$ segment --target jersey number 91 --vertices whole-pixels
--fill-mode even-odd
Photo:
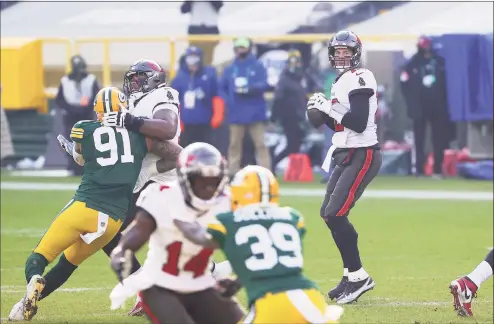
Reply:
[[[303,264],[302,247],[299,232],[295,227],[289,224],[277,222],[271,225],[268,229],[260,224],[255,224],[249,225],[239,228],[235,235],[235,241],[237,245],[247,244],[250,238],[254,238],[258,241],[251,244],[250,248],[253,255],[245,261],[246,268],[251,271],[258,271],[269,270],[280,264],[288,268],[302,268]],[[285,253],[287,255],[279,255],[277,249]]]
[[[131,147],[129,135],[127,130],[123,128],[99,127],[93,133],[93,137],[96,150],[103,153],[105,152],[109,152],[109,155],[106,157],[98,157],[96,160],[99,165],[103,166],[109,166],[114,165],[119,161],[118,146],[116,132],[120,134],[122,139],[123,149],[123,153],[120,157],[120,163],[134,163],[134,157],[131,152]],[[103,135],[107,135],[109,141],[103,142]]]

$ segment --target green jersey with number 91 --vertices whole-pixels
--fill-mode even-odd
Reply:
[[[132,192],[140,171],[143,160],[147,152],[146,138],[142,135],[132,132],[128,132],[125,128],[107,127],[96,121],[80,121],[73,126],[70,136],[73,141],[81,144],[83,157],[85,161],[83,177],[74,197],[75,200],[85,202],[87,207],[103,212],[116,220],[124,220],[128,211],[132,197]]]
[[[308,289],[313,288],[317,286],[302,274],[303,262],[302,241],[305,231],[305,227],[303,219],[299,212],[292,208],[273,205],[269,207],[262,208],[256,205],[248,205],[233,212],[217,215],[217,222],[208,225],[208,231],[220,245],[225,255],[247,292],[250,306],[257,299],[268,293],[275,293],[295,289]]]

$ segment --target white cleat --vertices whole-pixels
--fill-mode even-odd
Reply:
[[[24,301],[25,297],[22,297],[20,301],[15,304],[10,312],[8,319],[10,321],[24,321]]]
[[[336,303],[339,304],[346,304],[351,303],[358,300],[361,295],[373,289],[375,285],[375,283],[371,277],[365,279],[357,282],[350,282],[352,281],[347,282],[343,293],[339,298],[338,296]]]
[[[45,280],[42,276],[36,275],[31,278],[31,279],[27,287],[27,291],[26,295],[24,299],[24,320],[30,321],[34,316],[37,312],[38,308],[37,304],[40,296],[46,284]]]

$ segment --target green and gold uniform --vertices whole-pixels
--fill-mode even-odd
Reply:
[[[299,212],[294,209],[273,204],[269,207],[261,208],[256,205],[249,205],[238,209],[234,212],[217,215],[217,222],[208,225],[208,231],[220,245],[225,255],[247,292],[250,311],[246,318],[246,322],[261,323],[307,323],[308,316],[321,322],[326,305],[325,300],[312,281],[305,277],[302,272],[303,266],[302,239],[305,233],[305,227],[303,219]],[[299,299],[303,299],[312,306],[306,308],[297,306]],[[313,309],[313,314],[306,314],[308,309]]]
[[[34,251],[42,255],[50,262],[63,252],[67,260],[77,266],[108,243],[118,232],[126,216],[132,197],[132,192],[140,171],[142,162],[147,152],[146,138],[141,134],[130,132],[123,128],[106,127],[97,121],[80,121],[72,128],[70,136],[73,141],[80,144],[85,162],[82,180],[73,198],[62,210],[52,223]]]

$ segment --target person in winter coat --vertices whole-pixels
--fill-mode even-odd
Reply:
[[[224,100],[228,109],[228,117],[230,132],[229,152],[228,152],[230,172],[233,174],[240,169],[241,155],[243,150],[243,141],[246,129],[249,132],[254,144],[256,159],[257,163],[262,166],[271,169],[271,159],[269,151],[265,144],[264,139],[267,117],[267,108],[264,93],[268,87],[266,69],[251,52],[252,43],[249,38],[244,37],[234,39],[234,44],[235,58],[232,64],[226,67],[223,73],[219,86],[219,92]]]
[[[301,123],[305,118],[306,105],[307,101],[306,90],[302,85],[302,81],[304,74],[300,51],[292,50],[288,54],[287,64],[280,76],[278,84],[276,85],[271,117],[269,118],[273,122],[280,122],[287,140],[287,147],[273,158],[273,170],[279,162],[291,154],[299,152],[302,142],[304,134]]]
[[[87,65],[84,59],[80,55],[76,55],[71,58],[71,72],[67,75],[62,77],[55,100],[56,106],[62,111],[65,137],[69,138],[71,130],[75,123],[81,120],[93,120],[96,116],[93,110],[94,99],[100,88],[95,75],[91,74],[87,72]],[[68,170],[75,175],[82,175],[84,169],[76,163],[73,159],[69,159]]]
[[[418,51],[402,68],[400,77],[402,94],[403,94],[406,102],[408,116],[412,119],[413,123],[414,140],[416,160],[416,175],[424,175],[424,167],[426,159],[425,151],[426,125],[430,125],[432,138],[434,162],[433,171],[434,177],[438,178],[442,177],[442,168],[444,157],[444,151],[448,146],[449,141],[453,138],[454,130],[448,111],[447,92],[446,85],[445,64],[444,59],[434,52],[432,48],[432,40],[427,37],[423,36],[419,38],[417,45]]]
[[[172,81],[171,86],[179,92],[181,105],[180,110],[180,115],[183,128],[180,139],[180,144],[184,147],[195,142],[204,142],[212,144],[213,134],[213,129],[217,128],[222,124],[224,117],[224,100],[217,95],[218,88],[217,79],[217,71],[213,66],[203,66],[203,52],[199,47],[191,46],[186,50],[185,54],[181,57],[179,70],[174,80]]]

